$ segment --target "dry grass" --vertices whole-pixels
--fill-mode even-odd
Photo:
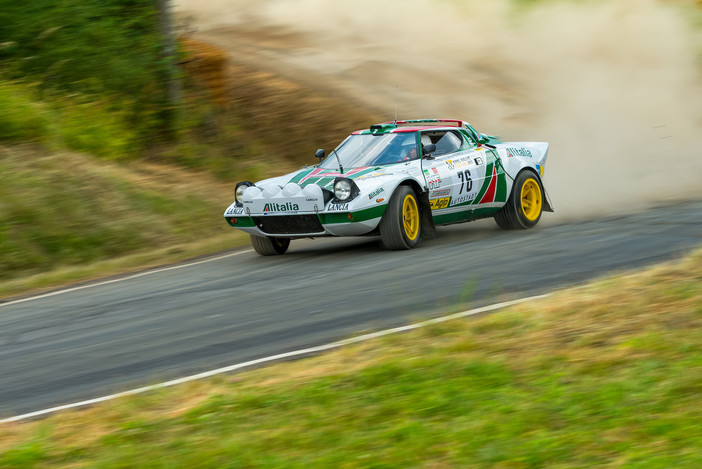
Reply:
[[[67,152],[48,152],[39,146],[0,146],[1,157],[0,164],[4,173],[3,185],[0,189],[0,265],[3,269],[0,297],[64,285],[71,282],[132,271],[242,246],[248,240],[242,234],[228,227],[220,215],[233,198],[233,186],[202,172],[190,171],[171,165],[137,162],[128,166],[96,160],[88,156]]]
[[[117,468],[138,453],[141,461],[160,461],[183,468],[197,459],[203,467],[216,467],[229,457],[245,466],[264,467],[270,464],[295,467],[330,463],[343,454],[351,467],[366,467],[362,460],[393,466],[452,467],[470,465],[497,467],[538,467],[548,463],[562,468],[589,465],[662,467],[674,460],[678,467],[697,467],[694,443],[701,430],[692,423],[701,416],[699,368],[702,364],[702,250],[685,259],[627,276],[605,279],[585,287],[561,291],[546,299],[525,304],[481,318],[455,320],[338,349],[322,355],[108,402],[88,409],[64,412],[43,421],[7,425],[0,429],[0,453],[12,449],[16,461],[41,461],[47,467],[89,467],[96,464]],[[183,459],[173,462],[167,452],[174,451]],[[126,449],[128,456],[115,455],[115,448]]]

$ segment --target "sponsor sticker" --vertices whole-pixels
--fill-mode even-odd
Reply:
[[[384,190],[382,187],[380,187],[371,192],[368,196],[369,200],[370,200],[377,196],[381,193],[385,191]]]
[[[430,194],[430,198],[434,198],[439,197],[446,196],[450,194],[450,189],[444,189],[440,190],[436,190],[431,192]]]
[[[441,180],[442,179],[437,176],[427,181],[429,189],[431,190],[438,189],[441,185]]]
[[[441,179],[439,175],[438,171],[436,167],[432,167],[431,170],[423,170],[426,178],[428,186],[430,190],[437,189],[441,186]]]
[[[532,156],[532,154],[530,150],[525,148],[516,148],[508,147],[506,149],[508,153],[508,157],[519,156],[533,157]]]
[[[450,198],[451,197],[443,197],[445,198],[434,199],[430,200],[430,206],[432,210],[435,210],[445,208],[449,206]]]
[[[475,198],[475,194],[468,194],[468,195],[456,197],[452,199],[451,203],[452,207],[454,205],[458,205],[464,203],[473,201]]]
[[[264,213],[271,212],[291,212],[300,210],[298,204],[288,202],[283,204],[271,203],[265,203],[263,211]]]
[[[226,213],[228,215],[243,215],[244,213],[244,209],[242,208],[236,207],[232,207],[228,209]]]
[[[482,157],[476,157],[474,160],[474,161],[476,165],[480,165],[484,164]]]

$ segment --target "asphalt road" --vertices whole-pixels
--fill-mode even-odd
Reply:
[[[422,243],[417,250],[400,252],[382,251],[378,238],[327,239],[295,241],[287,255],[265,259],[248,250],[202,262],[33,299],[0,304],[0,418],[96,397],[249,360],[345,338],[359,331],[375,330],[506,299],[545,292],[612,273],[680,257],[702,242],[702,200],[682,203],[610,219],[552,226],[543,224],[530,231],[504,232],[488,220],[438,229],[440,238]]]

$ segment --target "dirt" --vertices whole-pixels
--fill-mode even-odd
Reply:
[[[702,125],[702,83],[698,55],[700,36],[685,15],[692,5],[648,0],[624,0],[613,2],[541,2],[526,8],[505,0],[482,1],[434,0],[391,1],[351,0],[179,0],[177,10],[183,24],[187,23],[195,36],[230,51],[232,61],[275,74],[354,105],[370,109],[387,120],[436,117],[465,119],[482,131],[510,141],[547,141],[551,144],[544,182],[557,212],[549,219],[557,222],[624,213],[659,203],[702,195],[702,156],[698,139]]]

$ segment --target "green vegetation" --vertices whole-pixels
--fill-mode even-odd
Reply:
[[[231,231],[221,219],[223,207],[231,196],[231,187],[208,176],[162,166],[135,164],[128,168],[98,161],[91,157],[65,152],[47,153],[39,147],[0,147],[0,172],[3,176],[0,197],[0,281],[74,265],[82,265],[100,260],[197,241],[202,238],[213,238]]]
[[[75,96],[69,98],[57,95],[49,99],[39,100],[36,91],[33,87],[17,82],[0,81],[0,107],[3,111],[0,115],[0,142],[15,143],[35,142],[41,143],[48,149],[69,149],[108,159],[120,159],[132,156],[136,150],[137,132],[128,126],[123,110],[111,109],[106,103]]]
[[[295,169],[312,161],[316,145],[335,146],[352,127],[368,124],[368,113],[333,97],[329,99],[277,77],[231,64],[226,52],[208,45],[192,48],[198,42],[185,39],[179,52],[186,66],[181,70],[185,92],[177,110],[166,101],[166,70],[157,4],[154,0],[103,0],[96,2],[39,0],[30,4],[6,1],[0,9],[0,169],[0,295],[16,294],[29,289],[138,268],[138,261],[151,265],[163,254],[163,261],[181,258],[241,244],[244,238],[226,226],[221,213],[231,201],[234,180],[256,180]],[[309,128],[325,128],[324,141],[309,141]],[[331,113],[341,113],[345,116],[328,123]],[[229,245],[222,240],[229,234]]]
[[[293,136],[287,142],[278,132],[272,139],[267,131],[280,126],[278,121],[266,122],[249,109],[245,126],[237,116],[238,108],[218,109],[206,101],[205,91],[194,86],[184,105],[189,109],[175,140],[139,158],[133,143],[137,132],[125,124],[122,112],[101,101],[91,101],[83,95],[67,96],[55,94],[41,102],[33,87],[17,82],[0,82],[0,148],[0,171],[3,176],[0,194],[0,295],[10,295],[36,288],[138,268],[140,262],[153,266],[157,254],[169,253],[162,261],[179,260],[174,251],[182,252],[182,258],[214,251],[240,245],[246,239],[223,223],[222,213],[231,200],[234,180],[256,180],[297,169],[303,161],[311,163],[313,151],[320,144],[328,148],[340,141],[350,127],[361,126],[365,110],[350,110],[332,126],[338,133],[324,135],[324,141],[302,141],[310,134],[303,126],[321,127],[328,114],[345,107],[333,98],[327,101],[307,91],[288,87],[289,83],[271,76],[266,83],[258,83],[254,72],[240,67],[238,93],[256,95],[246,102],[255,107],[262,99],[280,103],[266,108],[281,113],[281,119],[293,117],[295,112],[306,112],[307,119],[298,119],[284,131]],[[127,262],[114,263],[121,256],[132,256]],[[260,123],[261,131],[250,130]],[[222,240],[229,235],[229,246]],[[65,149],[87,152],[79,154]],[[87,265],[98,262],[92,269]]]
[[[124,113],[129,124],[138,129],[141,137],[148,138],[168,126],[166,87],[166,62],[156,1],[150,0],[105,0],[89,2],[74,0],[34,0],[29,3],[5,1],[0,9],[0,36],[3,42],[0,48],[0,62],[4,67],[4,79],[21,79],[34,83],[42,98],[56,94],[79,93],[97,101],[105,102]]]
[[[105,403],[86,410],[65,412],[40,422],[8,424],[0,428],[0,467],[387,467],[587,467],[698,468],[702,462],[702,404],[701,400],[702,364],[702,250],[683,261],[626,277],[608,279],[586,288],[562,292],[546,300],[516,307],[483,318],[449,321],[404,334],[393,335],[312,358]]]
[[[47,134],[48,120],[40,105],[32,100],[25,88],[13,84],[0,82],[0,128],[0,141],[20,142],[41,140]]]
[[[599,284],[477,320],[459,320],[369,342],[318,357],[101,404],[87,410],[63,413],[42,421],[0,426],[0,467],[435,467],[700,467],[702,402],[702,252],[680,263]],[[258,179],[309,162],[315,147],[332,147],[351,129],[378,120],[371,112],[235,63],[226,71],[237,79],[224,106],[212,102],[210,88],[191,73],[185,76],[186,91],[178,119],[164,97],[165,70],[155,2],[148,0],[37,0],[29,3],[5,1],[0,9],[0,175],[0,295],[225,249],[243,241],[220,218],[230,200],[233,179]],[[310,132],[323,127],[325,140],[310,141]]]

